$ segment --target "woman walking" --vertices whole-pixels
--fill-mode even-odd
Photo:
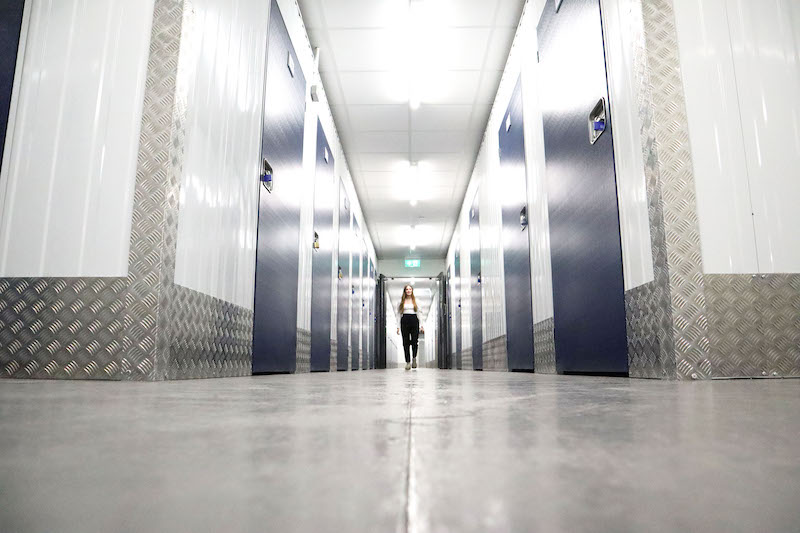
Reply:
[[[418,339],[420,326],[417,314],[418,308],[413,291],[412,285],[405,285],[398,309],[397,314],[400,319],[400,327],[396,329],[398,334],[402,333],[402,339],[406,364],[405,369],[417,368]],[[410,354],[410,348],[413,348],[413,363]]]

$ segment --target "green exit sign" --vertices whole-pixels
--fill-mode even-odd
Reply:
[[[405,267],[408,268],[419,268],[421,263],[419,259],[406,259],[405,262]]]

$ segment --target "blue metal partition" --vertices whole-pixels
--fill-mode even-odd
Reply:
[[[0,4],[0,162],[2,162],[14,79],[16,66],[24,4],[24,0],[3,0]]]
[[[361,286],[361,251],[359,243],[360,228],[355,216],[352,221],[353,227],[351,235],[352,250],[351,279],[351,370],[360,370],[359,363],[361,325],[360,321],[361,315]]]
[[[339,187],[338,258],[337,289],[337,370],[342,371],[348,370],[348,363],[350,351],[349,334],[350,305],[351,297],[351,278],[350,271],[351,251],[349,247],[351,230],[350,203],[343,183],[340,180]]]
[[[532,371],[534,367],[533,326],[531,286],[530,253],[529,249],[527,191],[524,144],[521,80],[518,79],[498,133],[500,150],[502,214],[502,220],[507,336],[508,369],[512,371]]]
[[[627,374],[628,368],[621,243],[612,138],[609,111],[603,33],[599,0],[564,0],[560,3],[548,0],[538,27],[540,75],[544,87],[542,104],[547,175],[553,281],[556,364],[558,372],[618,374]]]
[[[300,199],[296,193],[296,180],[301,179],[302,168],[306,82],[277,3],[272,0],[270,12],[262,142],[262,185],[260,185],[256,262],[254,309],[253,373],[295,372],[296,366],[297,313],[300,225]]]
[[[337,184],[334,174],[334,159],[321,124],[318,120],[317,129],[317,148],[314,201],[314,218],[315,246],[313,250],[312,261],[311,333],[311,348],[310,363],[311,371],[330,371],[332,290],[333,280],[333,254],[335,237],[333,227],[334,213],[336,206],[336,190]]]
[[[482,316],[481,273],[481,261],[479,213],[479,194],[477,190],[470,210],[468,231],[470,243],[470,275],[469,290],[471,317],[472,357],[474,370],[482,370]]]

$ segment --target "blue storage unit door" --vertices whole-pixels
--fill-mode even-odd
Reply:
[[[628,374],[628,365],[621,244],[613,149],[609,111],[603,36],[599,0],[564,0],[557,12],[556,1],[548,0],[538,28],[539,50],[543,88],[542,104],[547,175],[553,282],[556,360],[558,372]]]
[[[482,316],[481,273],[481,262],[479,212],[479,193],[476,192],[470,211],[468,230],[470,242],[470,279],[469,288],[471,316],[472,356],[474,370],[482,370]]]
[[[462,369],[462,326],[461,322],[462,318],[461,314],[462,288],[460,270],[460,250],[456,249],[454,256],[454,271],[452,279],[453,311],[454,337],[454,368],[458,369]]]
[[[2,162],[10,108],[10,104],[16,67],[24,5],[24,0],[3,0],[0,4],[0,162]]]
[[[518,79],[498,134],[499,138],[501,174],[502,221],[507,337],[508,369],[512,371],[533,371],[534,365],[532,300],[528,223],[527,191],[524,144],[521,80]]]
[[[333,225],[334,213],[336,206],[336,192],[337,184],[334,174],[334,159],[321,124],[318,120],[317,129],[317,150],[314,195],[314,237],[315,243],[312,254],[311,338],[311,371],[330,371],[332,297],[334,236]]]
[[[361,256],[362,289],[361,298],[361,317],[362,323],[361,331],[362,353],[361,365],[362,369],[369,369],[369,354],[370,344],[368,306],[369,296],[371,292],[369,284],[368,260],[366,243],[362,239],[361,244],[362,255]]]
[[[350,341],[351,347],[351,370],[359,370],[360,339],[361,329],[360,323],[361,311],[361,274],[360,270],[361,260],[361,252],[359,245],[360,228],[355,216],[352,221],[353,229],[351,234],[353,247],[352,251],[351,276],[351,337]]]
[[[350,351],[349,336],[350,303],[351,291],[350,261],[351,259],[349,246],[350,238],[350,205],[344,185],[340,180],[339,187],[338,259],[337,286],[337,370],[342,371],[348,370],[348,363]]]
[[[296,368],[297,309],[300,227],[300,199],[296,193],[297,187],[296,180],[301,179],[303,149],[306,82],[276,1],[272,0],[270,11],[261,159],[262,170],[259,203],[254,308],[253,373],[294,372]]]

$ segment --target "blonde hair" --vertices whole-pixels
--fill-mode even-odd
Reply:
[[[402,296],[400,300],[400,303],[398,307],[398,312],[401,313],[403,312],[405,301],[408,296],[406,294],[406,288],[411,288],[412,292],[410,296],[415,312],[418,312],[418,308],[413,291],[413,287],[410,285],[406,285],[403,289]]]

